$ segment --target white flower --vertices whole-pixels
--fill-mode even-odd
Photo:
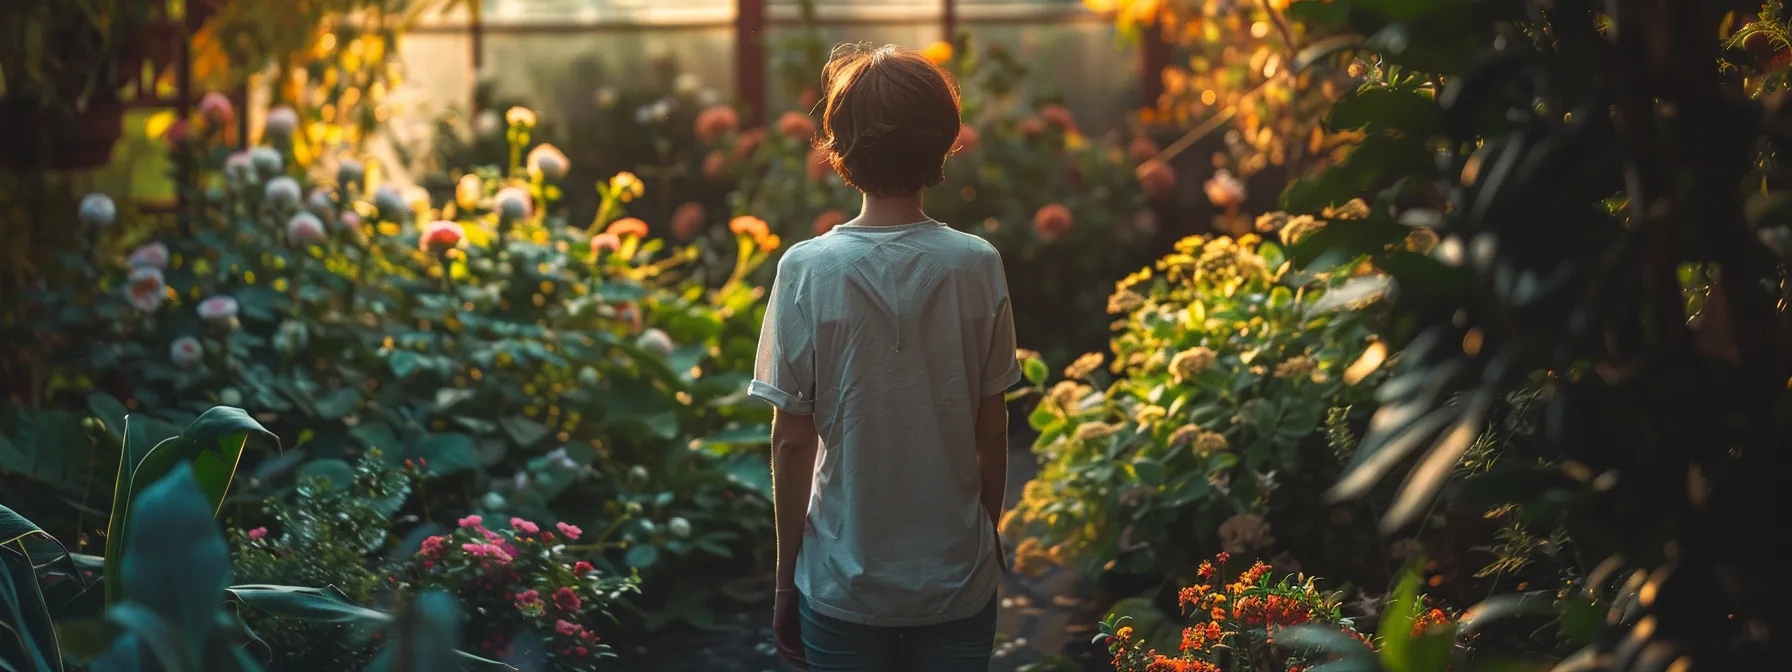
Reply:
[[[306,209],[320,218],[328,220],[334,215],[335,205],[330,189],[323,187],[315,187],[306,199]]]
[[[670,115],[672,103],[667,99],[663,98],[652,104],[652,112],[655,119],[664,119]]]
[[[680,74],[675,78],[673,88],[675,93],[683,97],[690,97],[696,95],[702,87],[702,80],[695,73],[685,72]]]
[[[191,368],[198,365],[203,355],[203,347],[197,339],[187,335],[176,340],[172,343],[170,355],[172,361],[181,368]]]
[[[667,528],[670,534],[676,538],[685,538],[689,537],[692,531],[692,527],[689,521],[682,517],[674,517],[668,521]]]
[[[291,106],[281,105],[270,110],[265,121],[265,130],[268,135],[277,139],[285,140],[290,138],[296,130],[299,122],[299,118],[297,113]]]
[[[236,318],[239,308],[237,300],[227,295],[218,295],[206,299],[199,304],[196,309],[200,318],[215,324],[228,324]]]
[[[276,208],[282,211],[294,210],[299,207],[302,194],[301,186],[294,178],[284,175],[270,180],[265,187],[265,196],[267,201]]]
[[[257,147],[248,151],[251,163],[258,175],[263,179],[268,179],[281,174],[284,161],[280,151],[270,147]]]
[[[578,376],[578,380],[582,385],[591,386],[595,386],[601,381],[598,372],[592,367],[587,366],[580,369]]]
[[[532,208],[532,199],[527,190],[519,187],[506,187],[498,192],[495,198],[498,212],[502,218],[513,221],[529,218]]]
[[[337,179],[340,186],[355,185],[359,186],[364,178],[365,172],[364,166],[360,161],[345,158],[339,161]]]
[[[540,175],[548,179],[557,179],[564,177],[570,166],[569,161],[563,153],[551,144],[544,143],[532,149],[527,155],[526,164],[528,171],[533,175]]]
[[[81,200],[78,207],[78,217],[83,224],[91,228],[101,228],[109,226],[116,220],[117,210],[114,202],[108,195],[97,193],[91,193],[84,196]]]
[[[164,301],[166,288],[163,272],[155,266],[142,266],[134,269],[131,274],[127,291],[129,300],[134,307],[143,312],[148,313],[156,311]]]
[[[301,211],[293,216],[288,222],[287,229],[287,243],[293,247],[300,247],[311,244],[324,242],[327,238],[323,221],[316,215],[307,211]]]
[[[219,391],[219,404],[225,406],[236,407],[240,407],[243,400],[242,393],[236,387],[225,387]]]
[[[637,346],[662,358],[669,356],[674,348],[672,340],[663,330],[656,328],[649,328],[643,332],[637,340]]]
[[[169,261],[170,252],[167,246],[160,242],[152,242],[139,247],[130,254],[127,261],[132,268],[147,268],[165,269]]]
[[[487,109],[480,112],[475,119],[474,129],[476,134],[480,136],[490,136],[495,135],[503,131],[505,127],[505,122],[502,115],[495,110]]]
[[[630,468],[629,475],[630,480],[646,481],[649,477],[649,472],[644,465],[636,465]]]
[[[411,214],[411,207],[399,190],[391,185],[381,185],[374,193],[372,201],[381,218],[393,221],[408,219]]]
[[[256,181],[254,165],[248,152],[239,151],[231,154],[226,158],[224,165],[224,174],[233,187],[242,186]]]

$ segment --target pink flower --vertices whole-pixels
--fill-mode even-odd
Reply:
[[[807,172],[810,179],[817,182],[824,181],[829,173],[833,172],[830,155],[827,151],[821,148],[811,148],[807,158]]]
[[[816,131],[815,123],[809,115],[796,111],[787,111],[779,118],[778,129],[781,134],[788,138],[799,140],[806,140],[812,137]]]
[[[621,243],[619,236],[613,233],[606,232],[592,236],[590,243],[592,254],[595,256],[605,252],[614,252],[620,249]]]
[[[483,520],[480,515],[475,514],[458,519],[458,526],[464,528],[477,528],[482,524]]]
[[[1046,123],[1065,131],[1075,130],[1076,126],[1073,115],[1066,107],[1058,104],[1049,104],[1039,109],[1040,117]]]
[[[480,531],[487,540],[495,542],[499,541],[503,539],[503,536],[494,531],[487,529],[481,529]]]
[[[190,136],[190,126],[186,119],[179,119],[172,123],[162,134],[163,141],[171,148],[178,148],[186,143]]]
[[[694,126],[694,131],[699,141],[707,144],[715,142],[728,133],[732,132],[738,127],[739,117],[735,110],[725,105],[716,105],[705,109],[697,116]]]
[[[1041,207],[1034,216],[1034,227],[1041,237],[1049,242],[1061,238],[1068,233],[1072,226],[1073,222],[1072,216],[1068,208],[1061,204],[1054,203]]]
[[[131,253],[126,262],[133,268],[152,268],[164,271],[169,261],[170,253],[168,247],[160,242],[153,242],[139,247]]]
[[[1221,208],[1230,209],[1240,206],[1246,198],[1245,185],[1224,168],[1216,171],[1212,177],[1204,183],[1203,188],[1210,202]]]
[[[571,587],[561,587],[554,594],[554,604],[565,612],[575,612],[579,610],[583,602]]]
[[[208,298],[201,302],[196,309],[198,314],[203,320],[216,324],[225,324],[234,320],[237,315],[239,306],[235,299],[225,294]]]
[[[587,561],[577,561],[573,567],[573,571],[575,575],[582,576],[592,573],[594,571],[594,567]]]
[[[517,517],[512,517],[510,523],[512,528],[524,534],[538,534],[540,530],[538,526],[534,523]]]
[[[289,246],[300,247],[326,241],[327,237],[322,220],[316,215],[308,211],[300,211],[289,220],[287,230]]]
[[[346,211],[341,214],[340,221],[343,227],[352,231],[358,229],[363,222],[359,214],[351,211]]]
[[[555,624],[555,628],[558,633],[568,636],[576,636],[581,629],[579,626],[562,619],[558,619]]]
[[[538,591],[531,589],[517,593],[512,600],[519,606],[526,606],[543,604]]]
[[[489,544],[469,542],[462,544],[463,551],[475,556],[485,556],[487,553],[487,549],[491,547]]]
[[[154,267],[146,266],[137,268],[133,271],[130,277],[128,291],[129,299],[133,306],[142,312],[149,313],[157,310],[165,298],[166,285],[162,271]]]
[[[197,339],[189,336],[176,339],[171,346],[171,360],[178,366],[182,368],[191,368],[199,364],[203,354],[203,347]]]
[[[436,254],[440,254],[458,245],[465,238],[464,229],[456,222],[441,220],[429,223],[424,227],[420,236],[420,246],[423,251]]]
[[[268,531],[266,527],[258,527],[248,531],[246,536],[251,540],[260,540],[264,538]]]
[[[557,529],[570,540],[576,540],[582,534],[582,530],[576,526],[564,522],[560,522],[556,524]]]
[[[445,536],[438,535],[428,537],[421,542],[420,553],[426,555],[432,555],[438,553],[447,538]]]
[[[216,92],[209,92],[203,96],[198,106],[199,116],[215,128],[226,126],[234,120],[234,107],[228,97]]]

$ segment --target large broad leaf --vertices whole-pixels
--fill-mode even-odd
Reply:
[[[226,592],[229,597],[251,607],[275,615],[317,623],[348,624],[384,624],[393,621],[391,614],[353,604],[345,594],[333,586],[314,588],[278,585],[246,584],[229,587]]]
[[[49,537],[33,523],[6,507],[0,505],[0,670],[62,670],[62,660],[55,630],[33,566],[33,560],[23,540],[28,537]]]
[[[217,504],[203,489],[195,470],[185,461],[176,464],[166,475],[144,489],[131,508],[149,524],[130,526],[121,567],[122,587],[129,592],[129,601],[111,605],[107,617],[133,634],[158,655],[167,669],[200,669],[179,664],[203,660],[218,620],[219,604],[230,579],[229,551],[214,519]]]
[[[405,459],[421,459],[426,461],[428,472],[440,476],[478,468],[479,462],[472,438],[464,434],[454,433],[429,434],[415,439],[404,452]]]
[[[390,631],[390,643],[366,666],[366,672],[439,672],[447,670],[515,670],[507,665],[462,652],[456,648],[463,621],[459,605],[452,595],[439,591],[430,591],[421,595],[399,614]]]
[[[145,437],[134,437],[135,420],[127,417],[127,428],[108,530],[105,580],[107,604],[115,604],[126,596],[120,569],[129,551],[123,545],[130,538],[134,507],[139,493],[171,472],[177,464],[190,463],[191,476],[214,516],[223,502],[243,451],[251,440],[259,440],[277,447],[278,439],[241,409],[219,406],[204,412],[178,435],[144,450]]]

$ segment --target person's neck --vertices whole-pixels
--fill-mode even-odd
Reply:
[[[861,212],[854,223],[863,226],[894,226],[927,221],[929,218],[922,209],[922,199],[921,192],[905,196],[876,196],[868,194],[864,196]]]

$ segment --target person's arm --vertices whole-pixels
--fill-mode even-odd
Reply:
[[[1008,456],[1008,416],[1004,393],[985,395],[980,401],[975,420],[977,460],[982,484],[981,501],[993,524],[999,524],[1004,506]]]
[[[795,590],[795,566],[806,525],[807,512],[811,495],[813,471],[819,442],[813,416],[775,410],[772,428],[772,475],[777,549],[776,586],[779,591]]]

